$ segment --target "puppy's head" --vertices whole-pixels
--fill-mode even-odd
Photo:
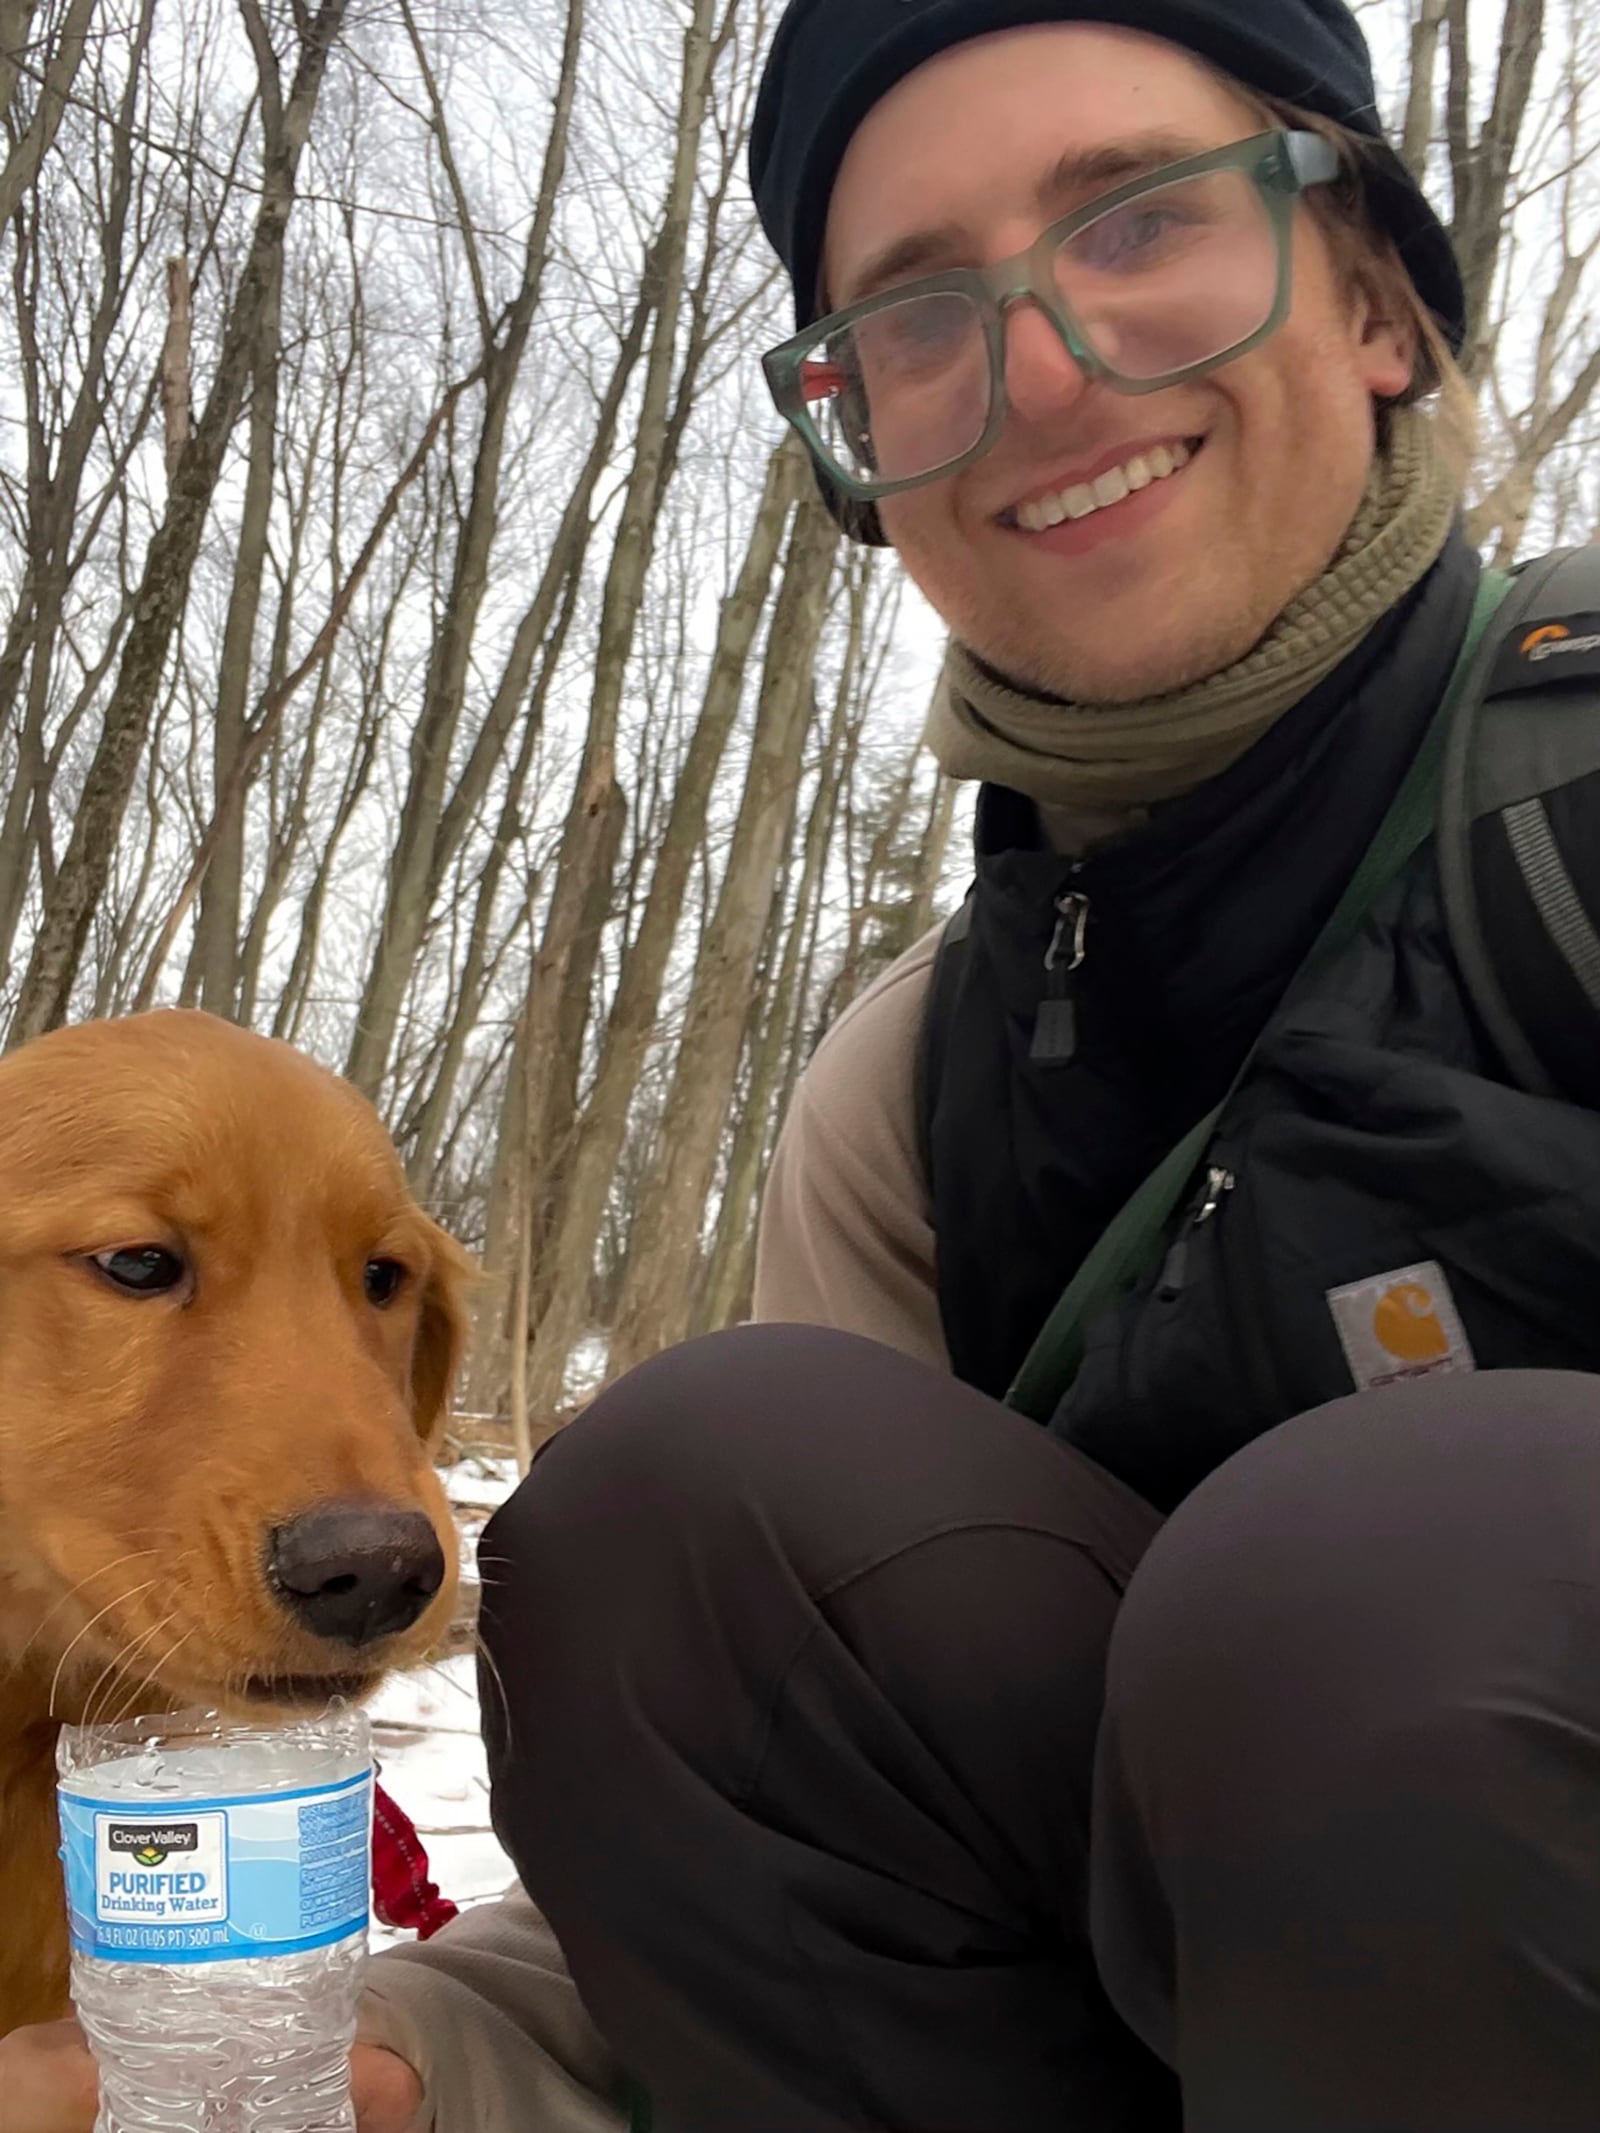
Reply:
[[[164,1012],[55,1032],[0,1063],[0,1662],[27,1653],[56,1676],[56,1709],[99,1716],[189,1700],[254,1710],[300,1706],[369,1688],[388,1667],[421,1657],[449,1621],[456,1585],[455,1533],[432,1463],[463,1341],[468,1258],[415,1204],[381,1121],[354,1088],[289,1048],[198,1013]]]

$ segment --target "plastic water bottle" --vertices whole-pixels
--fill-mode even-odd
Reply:
[[[258,1727],[192,1712],[63,1731],[58,1754],[60,1811],[72,1947],[72,1995],[98,2065],[102,2092],[97,2133],[353,2133],[348,2062],[367,1947],[373,1778],[369,1731],[364,1713],[338,1704],[316,1718]]]

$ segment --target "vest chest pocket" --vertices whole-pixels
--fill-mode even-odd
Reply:
[[[1275,1330],[1263,1305],[1257,1211],[1243,1144],[1223,1140],[1212,1150],[1201,1184],[1176,1223],[1158,1268],[1092,1323],[1079,1376],[1050,1427],[1162,1509],[1169,1509],[1235,1450],[1294,1411],[1282,1382]]]
[[[1243,1444],[1287,1418],[1352,1393],[1435,1372],[1511,1368],[1600,1369],[1600,1117],[1459,1070],[1369,1047],[1330,1043],[1299,1054],[1294,1074],[1272,1069],[1247,1086],[1208,1159],[1205,1180],[1168,1237],[1160,1265],[1092,1323],[1078,1379],[1050,1422],[1053,1429],[1161,1508],[1170,1508]]]

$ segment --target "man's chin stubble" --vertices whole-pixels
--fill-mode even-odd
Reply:
[[[970,646],[984,662],[1026,692],[1077,704],[1131,705],[1182,692],[1239,664],[1261,640],[1264,631],[1242,616],[1226,627],[1214,628],[1181,644],[1154,646],[1134,655],[1125,647],[1100,651],[1090,646],[1046,650],[1012,640],[990,652],[977,645]]]

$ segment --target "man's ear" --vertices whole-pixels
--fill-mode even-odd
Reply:
[[[411,1367],[412,1407],[416,1431],[432,1449],[442,1437],[449,1418],[452,1392],[471,1332],[466,1300],[477,1273],[471,1256],[438,1225],[429,1222],[430,1265],[423,1287],[420,1317]]]
[[[1421,350],[1421,338],[1416,313],[1416,298],[1398,258],[1364,262],[1353,277],[1353,328],[1358,336],[1358,363],[1370,394],[1380,402],[1396,402],[1411,394]]]

